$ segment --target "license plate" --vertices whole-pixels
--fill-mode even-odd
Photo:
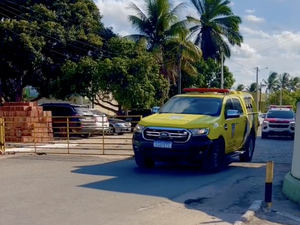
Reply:
[[[162,141],[154,141],[153,147],[154,146],[156,148],[168,148],[168,149],[172,148],[172,142]]]

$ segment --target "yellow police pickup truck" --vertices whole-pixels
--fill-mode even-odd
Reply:
[[[164,105],[160,109],[157,113],[142,119],[135,127],[133,137],[133,147],[136,164],[140,167],[146,168],[150,168],[154,167],[155,163],[161,161],[174,161],[195,163],[201,165],[204,171],[211,173],[217,172],[226,165],[227,159],[235,156],[239,156],[241,161],[246,162],[251,161],[254,153],[257,130],[259,125],[257,108],[251,94],[223,89],[193,88],[184,88],[185,94],[177,95],[173,97]]]

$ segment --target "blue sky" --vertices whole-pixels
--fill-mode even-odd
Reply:
[[[234,13],[242,18],[243,22],[240,29],[244,37],[244,42],[241,47],[232,47],[232,57],[224,63],[226,64],[233,73],[236,80],[235,86],[240,83],[247,85],[255,81],[255,72],[254,67],[258,67],[261,69],[259,75],[259,82],[267,78],[268,74],[272,71],[280,73],[287,72],[292,76],[300,76],[300,19],[299,11],[300,7],[300,0],[233,0],[231,6]],[[124,35],[135,32],[131,27],[127,17],[131,12],[126,8],[130,2],[135,2],[138,6],[143,7],[143,0],[95,0],[103,16],[103,21],[106,26],[112,26],[117,33]],[[187,15],[198,16],[192,7],[188,7],[183,14]],[[171,0],[175,4],[189,1]]]

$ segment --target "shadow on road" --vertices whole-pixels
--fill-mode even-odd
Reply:
[[[173,165],[159,164],[153,169],[141,169],[135,166],[134,160],[125,160],[116,162],[78,167],[73,173],[93,175],[99,176],[99,181],[82,185],[79,187],[108,191],[113,192],[126,193],[151,196],[162,197],[178,203],[184,204],[188,209],[199,210],[209,215],[213,216],[210,208],[196,207],[200,204],[207,204],[208,200],[216,196],[209,196],[210,192],[215,193],[223,189],[229,192],[232,185],[237,184],[242,180],[251,177],[258,168],[262,169],[262,165],[250,168],[244,164],[236,164],[227,168],[223,171],[216,174],[204,174],[200,169],[187,165]],[[224,221],[232,224],[237,218],[233,216],[220,216],[217,212],[218,221]],[[204,188],[201,192],[201,196],[195,196],[187,194],[198,190]],[[247,210],[250,202],[244,202],[243,208],[241,212],[234,213],[242,213]],[[239,201],[238,197],[233,193],[228,193],[232,196],[238,198],[233,200]],[[226,202],[229,206],[233,203]],[[219,204],[217,202],[213,204]]]

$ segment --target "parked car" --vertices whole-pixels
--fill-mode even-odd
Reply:
[[[142,116],[142,118],[147,116],[152,115],[152,109],[146,109],[142,110],[134,109],[128,111],[128,116],[126,117],[124,112],[119,112],[117,113],[118,119],[122,119],[126,121],[131,123],[132,130],[131,128],[132,131],[136,125],[141,119]]]
[[[154,114],[158,112],[160,108],[159,106],[156,106],[152,108],[152,114]]]
[[[106,114],[96,109],[91,109],[91,111],[94,115],[94,116],[96,123],[96,131],[93,133],[107,133],[111,130],[110,129],[108,118]]]
[[[110,133],[112,134],[116,133],[120,135],[125,134],[123,133],[128,133],[132,131],[131,127],[131,123],[124,120],[113,118],[109,118]]]
[[[66,103],[44,103],[39,106],[42,106],[44,111],[52,111],[52,125],[54,134],[60,136],[67,136],[68,128],[69,126],[69,131],[70,135],[78,135],[88,137],[96,130],[96,124],[94,116],[90,109],[86,106]],[[69,125],[66,123],[69,117]]]

